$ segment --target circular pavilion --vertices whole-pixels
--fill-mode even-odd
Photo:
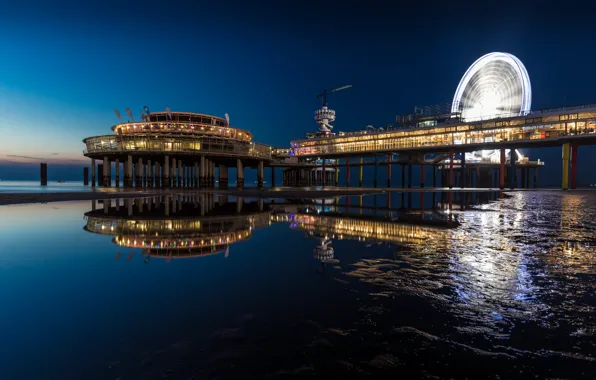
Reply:
[[[272,160],[270,146],[253,142],[251,132],[231,127],[226,119],[203,114],[180,112],[156,112],[150,114],[145,121],[123,123],[112,126],[113,134],[90,137],[83,140],[86,146],[84,155],[92,159],[92,185],[95,184],[96,172],[95,160],[100,160],[98,182],[106,186],[111,186],[112,163],[115,163],[116,187],[120,182],[120,164],[124,165],[124,186],[214,186],[217,167],[220,187],[228,184],[228,167],[237,167],[237,182],[240,187],[244,184],[244,167],[254,167],[258,169],[258,182],[262,185],[264,163]]]

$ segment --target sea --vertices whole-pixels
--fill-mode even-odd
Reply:
[[[64,202],[0,206],[0,366],[2,379],[247,379],[286,378],[363,379],[394,378],[509,379],[514,378],[595,379],[596,371],[596,192],[537,191],[504,193],[389,194],[293,200],[252,199],[185,192],[147,198]],[[39,191],[39,186],[1,183],[0,191]],[[71,191],[83,185],[49,184],[46,190]]]

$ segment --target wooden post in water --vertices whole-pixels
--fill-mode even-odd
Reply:
[[[47,180],[48,182],[47,175],[47,163],[41,163],[40,166],[40,172],[41,186],[47,186]]]
[[[83,177],[84,186],[88,186],[89,184],[89,169],[88,167],[84,167],[83,170]]]

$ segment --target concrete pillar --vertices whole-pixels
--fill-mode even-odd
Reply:
[[[410,188],[412,187],[412,166],[413,166],[411,161],[411,157],[410,155],[407,166],[408,168],[408,182],[407,187]]]
[[[360,160],[359,173],[359,187],[362,187],[363,185],[363,159],[361,156]]]
[[[199,162],[195,160],[194,162],[193,179],[193,185],[194,187],[198,187],[199,185]]]
[[[182,160],[180,159],[178,159],[178,165],[177,180],[178,186],[181,187],[183,186],[183,179]]]
[[[449,180],[448,178],[449,188],[452,189],[453,187],[453,167],[454,155],[454,151],[450,149],[449,156],[450,161],[449,166]]]
[[[261,187],[263,186],[264,172],[264,163],[263,161],[259,161],[258,164],[257,174],[257,178],[258,186]]]
[[[401,164],[401,185],[402,189],[406,187],[405,178],[405,164]]]
[[[216,169],[215,163],[214,161],[210,161],[210,186],[214,187],[216,178],[215,175],[215,167]]]
[[[103,171],[102,175],[103,181],[102,179],[102,184],[104,187],[108,187],[109,185],[108,179],[109,173],[109,167],[110,163],[108,157],[106,156],[104,156],[103,161]]]
[[[228,186],[228,168],[227,166],[223,164],[219,164],[219,186],[225,188]]]
[[[133,185],[133,160],[132,155],[128,155],[127,158],[125,173],[125,179],[127,188],[128,187],[132,187]]]
[[[468,176],[469,176],[467,171],[465,159],[465,152],[462,152],[460,167],[461,171],[461,187],[462,189],[465,188]]]
[[[571,147],[571,171],[570,188],[572,189],[576,189],[576,178],[577,174],[578,158],[578,146],[575,142]]]
[[[346,157],[346,187],[349,187],[350,185],[350,165],[349,167],[350,162],[350,158],[348,157]]]
[[[172,158],[171,163],[170,171],[170,175],[171,179],[172,187],[176,187],[178,184],[177,180],[178,182],[177,166],[177,162],[176,158]]]
[[[276,179],[275,167],[273,166],[271,166],[271,186],[272,188],[276,187],[275,185]],[[301,175],[301,181],[302,179],[302,173]]]
[[[200,158],[199,165],[200,169],[199,174],[199,186],[204,187],[206,182],[206,161],[204,156],[201,156]]]
[[[420,166],[420,187],[423,188],[424,188],[425,184],[425,166],[423,162]]]
[[[96,164],[95,159],[92,159],[91,162],[91,170],[92,174],[91,179],[91,186],[94,187],[96,186]]]
[[[207,187],[211,186],[211,162],[209,159],[205,158],[205,186]]]
[[[119,187],[120,181],[120,161],[121,160],[117,159],[115,161],[115,186],[118,187]]]
[[[499,188],[504,191],[505,185],[505,169],[506,159],[505,148],[500,148],[500,159],[499,180]]]
[[[165,187],[169,187],[171,186],[170,167],[170,161],[169,156],[166,155],[164,158],[163,177],[163,184],[161,184]]]
[[[40,182],[41,186],[47,186],[48,179],[47,172],[47,163],[41,163],[40,166]]]
[[[522,188],[525,188],[526,180],[526,168],[522,167],[521,167],[520,171],[521,177],[520,186],[518,187]]]
[[[339,181],[339,167],[336,167],[335,170],[335,181],[334,185],[337,186]]]
[[[515,149],[513,148],[511,149],[510,150],[510,173],[509,177],[510,187],[513,191],[514,187],[515,189],[516,175],[515,158],[514,153],[515,155]]]
[[[393,155],[389,154],[387,156],[387,188],[389,188],[391,187],[391,183],[392,165],[391,167],[392,160],[392,156]]]
[[[162,185],[163,175],[161,169],[161,164],[159,161],[155,161],[155,183],[156,187],[161,187]]]
[[[153,186],[153,169],[152,160],[147,160],[147,179],[146,179],[148,188]]]
[[[84,186],[88,186],[89,184],[89,171],[88,167],[84,167],[83,172],[83,178]]]
[[[377,186],[378,161],[378,157],[376,154],[374,157],[374,174],[373,183],[373,187],[376,188]]]
[[[323,188],[326,184],[326,161],[325,157],[322,157],[322,173],[321,171],[322,184]]]
[[[436,183],[436,165],[432,165],[432,172],[433,184],[433,188],[436,188],[437,184]],[[434,201],[433,203],[433,208],[434,206]],[[434,196],[434,191],[433,194]]]
[[[143,163],[143,161],[141,157],[139,157],[137,161],[136,167],[135,170],[135,187],[138,187],[142,186],[142,173],[143,167],[142,169]]]
[[[562,162],[563,166],[562,175],[562,189],[564,190],[568,190],[569,186],[568,187],[569,175],[569,169],[570,147],[570,143],[565,143],[562,147]]]
[[[244,185],[244,167],[242,162],[241,159],[237,159],[237,186],[239,187],[243,187]]]

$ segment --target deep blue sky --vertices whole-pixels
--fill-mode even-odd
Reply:
[[[291,140],[317,128],[311,116],[319,104],[315,96],[319,90],[351,83],[354,87],[331,98],[329,103],[338,113],[336,130],[355,130],[370,124],[380,126],[394,121],[396,115],[413,111],[413,107],[451,101],[462,74],[478,57],[494,50],[512,53],[523,61],[530,75],[533,91],[533,109],[596,102],[593,42],[596,38],[592,17],[596,9],[592,1],[584,4],[544,2],[528,6],[519,1],[472,5],[455,1],[407,3],[368,1],[352,5],[345,1],[212,2],[90,1],[53,3],[20,1],[3,5],[0,17],[0,178],[12,177],[16,168],[30,167],[37,174],[39,158],[55,163],[84,164],[82,137],[111,133],[109,127],[117,121],[112,109],[130,107],[137,117],[143,104],[158,112],[167,106],[176,111],[190,111],[221,115],[229,112],[233,125],[252,131],[256,141],[286,147]],[[559,150],[530,151],[532,158],[541,158],[555,169],[560,166]],[[582,159],[596,159],[593,147],[579,152]],[[580,167],[580,181],[589,181],[587,167]],[[9,162],[29,162],[36,165],[13,164]]]

